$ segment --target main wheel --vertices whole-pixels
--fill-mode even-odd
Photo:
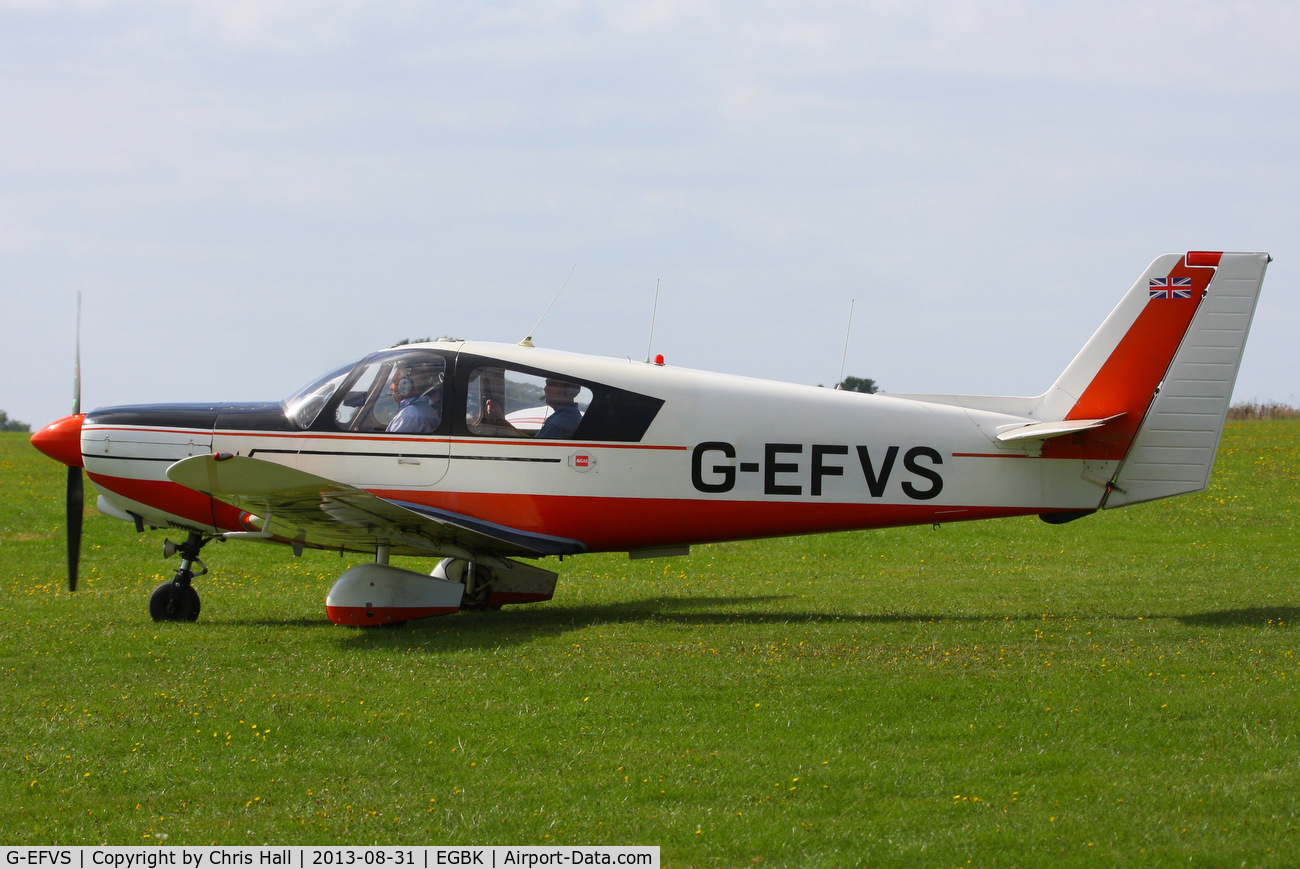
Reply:
[[[171,597],[173,581],[166,581],[157,586],[151,594],[149,602],[150,617],[155,621],[197,621],[201,607],[199,595],[191,585],[185,587],[174,611],[169,612],[168,607]]]

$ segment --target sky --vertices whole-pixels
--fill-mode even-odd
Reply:
[[[1046,389],[1156,255],[1197,249],[1267,251],[1273,255],[1233,398],[1300,404],[1296,333],[1300,317],[1300,6],[1284,3],[1018,0],[997,3],[617,0],[612,2],[262,0],[141,2],[0,0],[0,361],[0,410],[36,428],[70,411],[80,292],[83,408],[154,401],[273,400],[346,361],[406,338],[448,336],[546,346],[637,360],[662,352],[668,364],[829,386],[844,374],[873,378],[885,391],[1036,395]]]

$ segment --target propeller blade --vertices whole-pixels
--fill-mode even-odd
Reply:
[[[67,551],[68,563],[68,582],[69,592],[75,592],[77,587],[84,509],[84,486],[80,467],[68,467],[66,499]],[[73,395],[73,415],[79,414],[81,402],[81,367],[80,352],[82,296],[78,291],[77,306]]]
[[[84,486],[80,467],[69,467],[67,479],[66,512],[68,568],[68,584],[70,592],[76,592],[79,566],[84,506]]]
[[[80,414],[81,396],[81,373],[80,350],[81,326],[81,293],[78,291],[77,302],[76,333],[74,365],[73,404],[72,415]]]

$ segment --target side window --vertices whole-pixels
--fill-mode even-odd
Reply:
[[[484,365],[473,369],[469,376],[467,387],[466,425],[471,434],[490,437],[522,437],[542,439],[562,439],[572,437],[580,425],[592,401],[592,392],[587,386],[563,379],[561,375],[534,374],[498,366]]]
[[[427,433],[439,428],[443,414],[443,386],[446,364],[442,356],[428,351],[404,350],[377,354],[359,365],[335,411],[335,422],[339,430],[365,432]]]

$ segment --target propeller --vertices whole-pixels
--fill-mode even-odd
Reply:
[[[77,586],[84,506],[84,486],[80,467],[68,467],[67,472],[67,501],[66,506],[67,528],[68,586],[70,592],[75,592]]]
[[[78,576],[84,509],[84,486],[80,464],[67,468],[66,499],[65,503],[68,569],[68,587],[70,592],[76,592]],[[81,292],[77,298],[76,339],[72,415],[80,415],[81,389],[80,339],[81,335]]]

